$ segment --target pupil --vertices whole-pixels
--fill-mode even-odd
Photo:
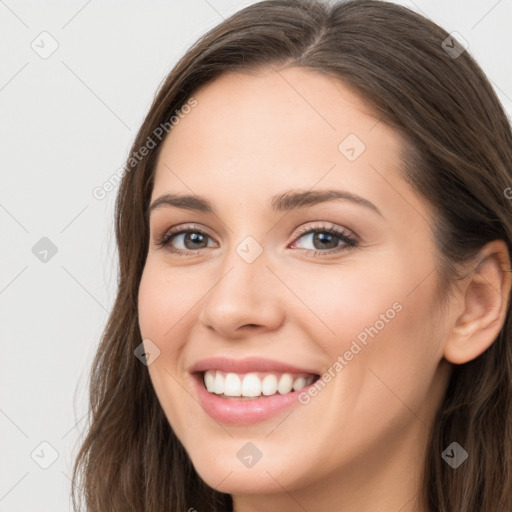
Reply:
[[[203,235],[195,233],[188,233],[185,238],[185,246],[187,246],[187,240],[197,241],[201,242],[201,240],[203,237]],[[193,249],[198,247],[197,246],[195,243],[196,247],[192,247]],[[191,247],[186,247],[189,248]]]
[[[325,238],[330,239],[332,239],[332,234],[318,233],[316,235],[315,233],[314,241],[320,241],[321,243],[325,243]],[[327,240],[327,244],[329,241],[330,240]],[[327,247],[329,248],[334,248],[332,247]],[[326,247],[323,247],[324,250]],[[334,247],[336,246],[335,244]]]

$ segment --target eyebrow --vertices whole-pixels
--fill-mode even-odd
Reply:
[[[333,200],[345,200],[367,208],[372,210],[383,217],[381,211],[370,201],[360,196],[350,192],[341,190],[308,190],[304,191],[290,191],[273,196],[270,205],[271,209],[276,212],[289,211],[314,205]],[[213,214],[217,215],[215,209],[210,201],[203,197],[195,195],[166,194],[155,199],[149,208],[149,213],[164,206],[173,206],[179,208]]]

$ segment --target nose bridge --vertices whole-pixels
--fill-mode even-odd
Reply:
[[[250,286],[256,282],[262,284],[265,280],[266,274],[270,274],[267,265],[269,261],[267,249],[264,247],[266,243],[266,235],[264,229],[258,226],[256,219],[251,220],[251,214],[252,210],[246,205],[240,205],[238,209],[238,221],[235,221],[230,227],[230,233],[225,245],[229,249],[226,253],[221,265],[222,269],[221,275],[225,275],[228,280],[227,286],[231,284],[236,285],[236,281],[243,286]],[[229,277],[225,274],[229,271]]]
[[[240,327],[247,324],[269,327],[275,327],[279,321],[281,314],[277,293],[278,287],[275,276],[267,267],[269,262],[263,246],[254,236],[246,235],[239,243],[234,243],[218,268],[216,279],[205,299],[200,320],[226,335]]]
[[[262,245],[253,236],[249,235],[242,238],[241,242],[233,243],[221,266],[222,270],[219,274],[219,281],[212,291],[217,295],[223,295],[222,300],[228,303],[232,301],[242,304],[242,300],[247,306],[250,302],[255,306],[265,297],[269,298],[267,289],[269,285],[268,280],[272,273],[267,269],[268,260],[267,255]]]

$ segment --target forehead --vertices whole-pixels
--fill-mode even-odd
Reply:
[[[287,160],[304,158],[311,159],[316,149],[321,147],[326,157],[339,156],[338,144],[349,134],[356,134],[364,143],[378,121],[370,112],[364,101],[338,80],[309,69],[295,67],[279,70],[265,69],[256,74],[226,73],[193,94],[198,104],[173,128],[163,145],[183,153],[193,149],[195,156],[221,156],[226,161],[232,152],[245,153],[247,160],[252,157],[265,158],[265,154],[272,150],[273,160],[282,154]],[[393,137],[393,133],[389,130],[388,136]]]
[[[398,175],[401,140],[395,131],[375,117],[363,99],[337,79],[304,68],[288,68],[279,70],[268,69],[256,74],[226,73],[192,94],[197,103],[171,131],[165,140],[157,164],[153,197],[168,192],[207,195],[226,193],[242,202],[293,188],[337,188],[341,186],[355,193],[373,197],[371,202],[379,202],[396,193],[392,187],[407,188]]]

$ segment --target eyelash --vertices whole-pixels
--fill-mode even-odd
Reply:
[[[294,240],[293,244],[302,237],[311,233],[327,233],[337,237],[347,245],[325,251],[310,249],[298,249],[309,253],[313,250],[314,256],[326,254],[335,254],[358,246],[358,241],[355,237],[347,235],[346,231],[338,229],[325,225],[313,227],[307,227],[301,229]],[[169,245],[173,238],[182,234],[193,233],[198,233],[209,238],[211,238],[208,234],[192,225],[192,226],[181,227],[172,229],[159,238],[155,245],[179,256],[194,255],[198,253],[201,249],[195,250],[185,250],[173,248]]]

